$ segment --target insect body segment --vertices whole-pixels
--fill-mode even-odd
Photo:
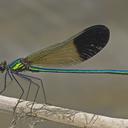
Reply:
[[[17,72],[21,72],[27,69],[26,68],[26,67],[24,63],[23,63],[21,58],[18,59],[14,61],[10,64],[9,63],[9,67],[12,71]]]
[[[7,66],[7,63],[8,62],[4,61],[0,63],[0,72],[2,72],[2,73],[6,70]]]

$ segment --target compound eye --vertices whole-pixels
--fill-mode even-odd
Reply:
[[[5,68],[6,67],[0,66],[0,71],[3,72],[4,72]]]
[[[0,71],[3,73],[5,71],[7,63],[5,62],[7,61],[5,61],[1,63],[0,66]]]

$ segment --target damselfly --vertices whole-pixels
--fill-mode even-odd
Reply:
[[[6,88],[6,86],[7,76],[11,77],[10,78],[15,80],[17,84],[20,88],[22,93],[21,94],[19,98],[19,100],[21,99],[24,93],[24,89],[23,88],[19,82],[16,77],[17,76],[26,80],[30,82],[29,88],[32,83],[37,86],[37,89],[33,104],[35,102],[39,89],[40,85],[35,82],[34,80],[39,80],[41,83],[43,89],[44,99],[45,103],[47,103],[46,99],[45,90],[43,85],[43,81],[39,78],[23,74],[22,72],[25,71],[36,72],[40,72],[61,73],[85,73],[106,74],[115,74],[128,75],[128,70],[97,70],[89,69],[91,70],[81,69],[67,69],[63,67],[66,66],[77,64],[82,62],[94,56],[95,55],[104,48],[107,43],[109,39],[110,34],[109,30],[106,26],[102,25],[96,25],[88,28],[80,32],[74,36],[67,40],[61,43],[56,44],[49,47],[36,52],[24,58],[19,58],[9,64],[5,61],[0,64],[0,70],[3,74],[5,71],[5,80],[4,87],[1,91],[0,93],[4,92]]]

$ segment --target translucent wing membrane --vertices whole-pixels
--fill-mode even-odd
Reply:
[[[92,57],[98,53],[107,43],[109,39],[109,30],[106,26],[102,25],[96,25],[86,29],[69,39],[61,43],[59,43],[55,45],[53,45],[45,49],[39,50],[41,51],[36,52],[31,55],[26,57],[25,60],[26,60],[32,65],[34,65],[46,67],[60,67],[64,66],[73,65],[84,61]]]

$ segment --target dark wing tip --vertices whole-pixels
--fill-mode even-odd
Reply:
[[[86,29],[78,36],[74,39],[74,43],[75,47],[76,47],[81,59],[84,60],[86,60],[90,58],[95,55],[104,48],[107,43],[109,39],[110,34],[109,30],[106,26],[102,25],[94,25],[96,26],[92,26]]]

